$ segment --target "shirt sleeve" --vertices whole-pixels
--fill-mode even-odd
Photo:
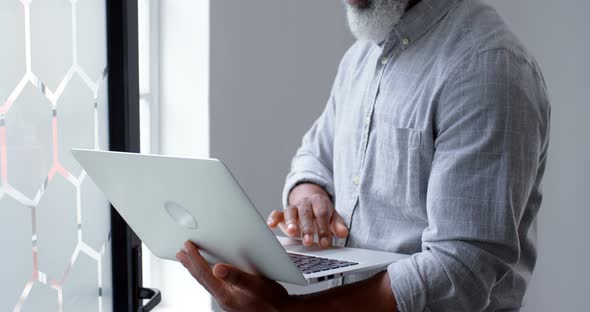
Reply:
[[[435,116],[435,148],[427,191],[427,204],[428,226],[422,234],[422,251],[388,267],[392,289],[398,302],[398,309],[403,312],[418,311],[483,311],[489,304],[489,296],[494,286],[519,262],[521,238],[527,235],[529,224],[523,223],[523,215],[528,208],[527,203],[533,187],[542,177],[547,147],[550,109],[543,80],[535,64],[516,53],[505,49],[495,49],[479,53],[462,62],[449,77],[441,93]]]
[[[335,109],[334,91],[332,94],[324,111],[303,138],[302,143],[292,160],[290,173],[288,174],[283,191],[283,207],[287,207],[289,192],[298,184],[308,182],[321,186],[334,199],[333,162],[333,144]]]

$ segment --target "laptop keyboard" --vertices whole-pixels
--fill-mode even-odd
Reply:
[[[346,267],[359,264],[358,263],[338,260],[326,258],[317,257],[306,255],[288,253],[292,260],[297,266],[304,274],[308,274],[340,268]]]

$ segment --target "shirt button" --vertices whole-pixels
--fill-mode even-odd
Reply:
[[[365,120],[365,125],[368,125],[366,126],[370,125],[371,119],[371,117],[366,117]]]
[[[386,65],[389,61],[389,58],[387,56],[383,56],[382,58],[381,56],[380,62],[382,65]]]
[[[411,43],[410,42],[409,38],[406,37],[402,39],[401,42],[403,46],[407,46]]]
[[[360,177],[357,175],[353,177],[352,181],[354,185],[359,185],[360,181]]]

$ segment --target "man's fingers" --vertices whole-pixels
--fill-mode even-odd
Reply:
[[[226,283],[232,284],[234,286],[247,291],[256,293],[264,290],[264,285],[265,284],[261,283],[260,277],[255,276],[230,265],[224,264],[218,264],[213,267],[213,274],[219,279]]]
[[[332,216],[333,210],[331,206],[331,202],[327,202],[324,198],[320,198],[318,197],[312,202],[313,206],[313,210],[317,227],[318,233],[319,243],[322,248],[327,248],[331,246],[331,236],[330,221]]]
[[[283,211],[279,210],[274,210],[269,216],[267,220],[268,225],[271,229],[275,229],[278,226],[281,230],[284,233],[291,237],[300,237],[299,229],[297,225],[297,209],[293,207],[289,207]]]
[[[332,231],[332,232],[335,236],[342,239],[342,238],[346,238],[348,235],[348,230],[345,222],[343,218],[342,218],[336,211],[332,217],[331,227]]]
[[[176,255],[176,259],[186,268],[188,269],[190,264],[190,260],[188,259],[188,255],[183,251],[179,251]]]
[[[306,246],[310,246],[313,244],[314,232],[315,228],[314,215],[311,202],[307,200],[303,200],[298,206],[298,211],[300,230],[303,237],[303,244]]]
[[[348,230],[346,224],[340,215],[334,209],[330,200],[322,197],[311,197],[301,201],[295,206],[290,206],[282,211],[278,210],[272,211],[267,220],[269,227],[273,229],[278,226],[284,233],[291,237],[302,237],[304,245],[309,246],[313,245],[314,236],[317,232],[320,246],[324,248],[330,247],[331,243],[332,234],[339,238],[346,238],[348,235]]]
[[[299,220],[298,212],[297,208],[293,206],[288,206],[284,211],[284,219],[286,228],[282,229],[284,233],[291,237],[300,237],[300,235]]]
[[[273,211],[272,211],[267,220],[267,222],[268,226],[272,229],[275,229],[279,224],[284,222],[284,212],[279,210],[275,210]]]
[[[176,254],[176,258],[198,282],[209,292],[210,292],[210,290],[206,284],[198,277],[193,272],[193,270],[191,262],[190,262],[188,254],[183,249]]]
[[[188,264],[187,268],[192,275],[196,279],[206,287],[213,295],[218,296],[223,289],[223,285],[221,281],[214,276],[211,269],[208,264],[199,252],[196,246],[191,242],[187,241],[184,246],[185,251],[188,259]]]

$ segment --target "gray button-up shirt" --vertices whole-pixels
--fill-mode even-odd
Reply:
[[[362,41],[355,43],[343,58],[326,109],[306,135],[292,162],[292,168],[286,182],[283,198],[285,206],[289,192],[297,183],[312,182],[322,186],[332,195],[337,210],[349,225],[350,234],[346,244],[350,246],[412,254],[410,258],[388,266],[391,285],[401,311],[483,311],[518,310],[536,261],[536,218],[541,202],[540,184],[546,163],[550,108],[543,79],[537,64],[492,8],[478,0],[424,0],[410,10],[392,32],[388,40],[380,45]],[[367,276],[346,279],[350,282]]]

